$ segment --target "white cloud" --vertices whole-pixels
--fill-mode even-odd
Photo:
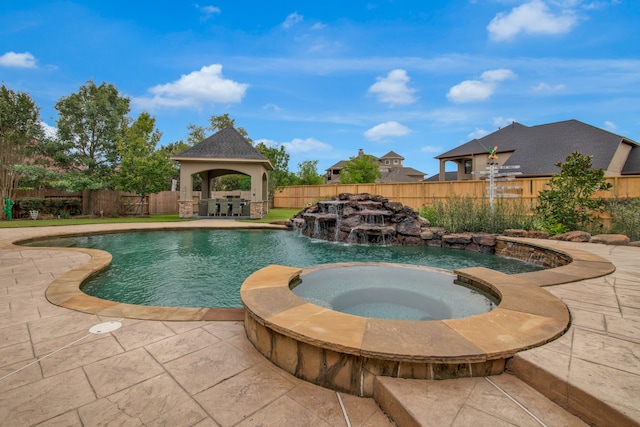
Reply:
[[[476,80],[468,80],[452,87],[447,94],[447,98],[452,101],[457,103],[461,103],[484,100],[489,98],[492,94],[494,89],[494,84],[489,82],[484,82]]]
[[[502,128],[512,124],[512,123],[517,121],[513,118],[495,117],[493,119],[493,123],[494,127],[498,128]]]
[[[377,77],[377,82],[372,85],[368,91],[378,95],[378,100],[393,105],[404,105],[414,103],[415,99],[412,94],[417,90],[407,87],[410,80],[405,70],[401,69],[395,69],[390,71],[386,77]]]
[[[568,32],[576,25],[577,21],[576,14],[570,9],[563,9],[560,13],[555,15],[549,11],[548,6],[540,0],[533,0],[512,9],[508,14],[502,13],[497,14],[492,20],[487,27],[491,38],[498,41],[510,40],[520,33],[535,34],[560,34]]]
[[[289,14],[285,20],[281,25],[285,28],[289,28],[303,21],[304,17],[303,15],[300,15],[296,12]]]
[[[152,87],[148,90],[154,96],[150,98],[141,97],[132,99],[134,103],[142,108],[167,107],[180,107],[199,108],[202,104],[223,103],[240,103],[249,85],[222,78],[222,64],[212,64],[186,75],[182,75],[179,79],[173,82]]]
[[[265,105],[261,108],[264,110],[272,110],[276,112],[280,111],[282,109],[276,104],[270,103]]]
[[[486,100],[492,95],[496,88],[497,83],[503,80],[515,78],[516,74],[507,69],[497,69],[483,72],[481,76],[481,80],[466,80],[450,88],[446,96],[451,101],[457,103],[462,103]]]
[[[410,133],[411,131],[409,128],[397,122],[393,121],[389,121],[377,125],[364,132],[366,138],[372,141],[378,141],[386,137],[395,136],[404,136]]]
[[[221,9],[218,7],[211,5],[201,6],[197,4],[194,6],[201,11],[203,15],[204,19],[209,19],[213,14],[217,14],[221,13]]]
[[[561,91],[565,89],[565,85],[563,84],[551,85],[547,83],[543,82],[542,82],[537,85],[532,87],[533,92],[546,93],[553,93]]]
[[[489,133],[489,132],[483,129],[478,128],[474,128],[476,129],[472,132],[468,134],[468,137],[472,139],[474,139],[481,138]]]
[[[320,141],[313,138],[309,138],[303,139],[299,138],[295,138],[290,142],[281,143],[285,148],[287,152],[294,154],[312,152],[321,152],[330,151],[334,148],[330,145]]]
[[[511,70],[507,69],[498,69],[494,70],[489,70],[482,73],[481,78],[483,81],[490,82],[498,82],[503,80],[515,78],[517,76]]]
[[[610,132],[616,132],[618,128],[618,127],[614,122],[610,121],[605,121],[604,124],[604,128]]]
[[[6,53],[0,57],[0,66],[10,67],[25,68],[36,68],[36,62],[35,58],[32,54],[28,52],[22,53],[16,53],[12,51]]]
[[[315,31],[316,30],[320,30],[326,28],[326,24],[322,23],[323,22],[320,22],[313,24],[310,29]]]
[[[51,138],[55,138],[57,135],[57,128],[53,126],[48,125],[46,122],[42,121],[40,123],[44,133],[46,137]]]

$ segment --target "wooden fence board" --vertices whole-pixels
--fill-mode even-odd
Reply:
[[[274,199],[274,207],[291,208],[302,208],[323,199],[327,199],[342,193],[368,193],[385,197],[416,209],[438,200],[457,196],[461,197],[468,196],[479,199],[486,198],[486,188],[488,184],[485,180],[464,181],[397,183],[357,184],[333,184],[314,186],[296,186],[286,187],[276,192]],[[547,188],[549,178],[517,178],[516,180],[505,182],[504,185],[522,186],[517,190],[506,190],[506,192],[520,195],[516,200],[521,200],[528,206],[534,206],[539,192]],[[622,197],[640,197],[640,176],[623,176],[607,179],[613,186],[612,190],[600,192],[596,196],[605,198]]]
[[[485,198],[487,182],[480,180],[467,181],[358,184],[337,184],[306,186],[292,186],[277,190],[274,195],[274,207],[301,209],[320,200],[326,200],[343,193],[368,193],[385,197],[416,209],[435,201],[457,196],[469,196],[480,200]],[[123,203],[132,205],[127,214],[135,213],[141,207],[136,194],[109,190],[102,190],[93,193],[93,212],[98,216],[102,210],[104,216],[121,211]],[[606,178],[613,186],[612,190],[597,193],[598,197],[608,198],[621,197],[619,198],[640,197],[640,176],[624,176]],[[179,192],[166,191],[147,196],[144,205],[144,212],[151,214],[164,214],[177,213]],[[522,190],[508,190],[519,194],[520,198],[507,200],[521,200],[527,207],[535,206],[538,193],[546,188],[549,178],[519,178],[504,184],[522,186]],[[86,199],[86,193],[68,193],[58,190],[47,189],[43,190],[16,190],[16,199],[27,197],[46,198],[73,198]],[[195,206],[200,198],[200,192],[193,192]]]

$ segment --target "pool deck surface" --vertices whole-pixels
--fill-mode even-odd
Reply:
[[[269,363],[248,341],[237,313],[200,312],[201,319],[233,319],[229,320],[163,320],[164,312],[156,308],[134,308],[147,314],[135,315],[129,306],[110,311],[100,306],[91,314],[53,305],[44,294],[51,283],[66,278],[77,281],[69,272],[86,268],[98,254],[66,249],[15,247],[14,241],[64,233],[86,233],[135,229],[226,228],[246,228],[258,225],[227,220],[202,220],[174,223],[109,224],[35,228],[0,229],[0,420],[10,426],[168,425],[173,426],[345,426],[344,411],[353,426],[393,426],[374,400],[341,393],[344,413],[336,392],[301,381]],[[567,333],[551,343],[519,353],[513,360],[514,371],[556,400],[567,399],[563,406],[577,409],[588,404],[593,412],[620,415],[597,421],[601,425],[640,425],[640,247],[544,241],[546,245],[581,249],[607,259],[617,267],[610,275],[545,288],[568,304],[573,322]],[[404,410],[411,415],[402,425],[462,426],[541,425],[535,417],[547,425],[586,425],[511,373],[489,377],[436,381],[384,379],[380,387],[405,405]],[[122,328],[95,335],[88,330],[97,324],[120,321]]]

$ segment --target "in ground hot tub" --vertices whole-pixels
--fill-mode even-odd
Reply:
[[[376,376],[424,379],[447,379],[501,374],[505,368],[507,359],[519,351],[537,346],[560,336],[569,326],[569,313],[563,302],[534,283],[531,276],[509,275],[481,267],[455,271],[459,279],[478,292],[483,291],[497,298],[499,305],[490,311],[465,317],[436,320],[402,320],[347,314],[303,299],[290,290],[291,286],[315,271],[326,269],[328,273],[338,274],[359,266],[365,267],[372,264],[348,263],[303,269],[274,265],[259,270],[247,278],[241,288],[240,296],[245,308],[245,327],[248,338],[261,353],[277,366],[300,378],[328,388],[362,396],[372,396]],[[372,283],[379,279],[381,270],[372,269],[359,276],[358,282]],[[407,269],[407,265],[379,264],[386,268]],[[350,290],[336,296],[338,301],[347,300]],[[405,290],[394,293],[411,293]],[[361,292],[359,300],[365,299]]]
[[[495,308],[499,302],[497,297],[474,287],[456,283],[456,276],[447,270],[425,267],[405,265],[375,263],[377,264],[339,264],[327,265],[305,270],[298,280],[291,283],[291,289],[294,294],[313,304],[343,313],[359,316],[401,320],[437,320],[461,318],[488,312]]]

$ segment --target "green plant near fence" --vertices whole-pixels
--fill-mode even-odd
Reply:
[[[37,211],[41,215],[49,215],[58,216],[62,218],[67,218],[71,216],[80,215],[82,211],[82,202],[80,199],[68,198],[22,198],[17,201],[19,209],[19,217],[25,218],[29,216],[29,211]]]
[[[467,196],[454,196],[444,200],[435,200],[430,204],[425,205],[419,210],[419,214],[430,221],[432,226],[442,227],[453,233],[468,232],[502,233],[506,229],[516,228],[517,229],[534,229],[534,219],[530,212],[530,208],[521,201],[505,200],[499,199],[494,203],[493,214],[488,199],[477,199]]]
[[[611,226],[609,231],[613,233],[625,234],[633,241],[640,240],[640,198],[619,198],[605,201],[605,210],[611,214]]]

